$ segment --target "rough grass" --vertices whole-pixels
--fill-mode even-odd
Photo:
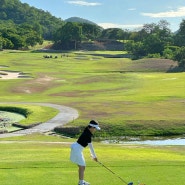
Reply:
[[[136,124],[146,128],[143,132],[135,129],[134,134],[153,133],[161,135],[161,130],[156,129],[157,122],[165,126],[160,129],[167,128],[168,123],[174,123],[173,127],[169,126],[169,134],[175,127],[179,128],[173,134],[185,132],[183,123],[185,119],[184,109],[185,91],[184,81],[185,77],[185,73],[167,73],[165,72],[173,66],[173,61],[156,59],[151,59],[139,61],[134,61],[124,58],[104,58],[104,54],[119,55],[121,52],[75,52],[62,54],[56,53],[47,53],[50,55],[58,55],[58,59],[44,59],[43,56],[45,53],[18,52],[6,51],[1,53],[2,65],[10,66],[8,70],[18,70],[29,74],[35,78],[29,79],[10,80],[6,81],[0,80],[1,89],[0,94],[0,102],[6,102],[10,101],[19,102],[48,102],[66,105],[78,109],[80,116],[75,122],[71,123],[71,126],[86,125],[90,119],[97,119],[106,126],[123,125],[128,125],[121,130],[129,128],[135,128]],[[93,58],[98,54],[98,60]],[[76,59],[80,57],[84,60]],[[149,128],[149,132],[147,133],[147,128]]]

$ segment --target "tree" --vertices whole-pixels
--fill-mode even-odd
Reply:
[[[125,33],[127,32],[119,28],[109,28],[104,30],[103,30],[101,35],[100,38],[105,39],[110,39],[123,40],[128,38],[128,33]]]
[[[37,44],[37,43],[41,44],[43,41],[43,39],[41,33],[38,31],[39,27],[36,31],[35,29],[35,25],[33,24],[30,25],[26,23],[18,25],[8,21],[4,21],[6,22],[0,22],[0,31],[2,39],[2,47],[5,49],[19,49],[26,48],[29,46],[33,46]]]
[[[3,43],[2,41],[3,45],[2,43],[2,49],[13,49],[14,48],[14,44],[11,42],[12,41],[6,38],[3,38]]]
[[[125,48],[128,52],[128,53],[133,55],[132,59],[133,57],[133,59],[137,59],[146,55],[146,53],[145,48],[143,43],[141,42],[140,42],[129,41],[125,43]]]
[[[185,46],[185,21],[184,18],[180,24],[180,27],[177,33],[174,37],[174,44],[178,46]]]
[[[0,36],[0,52],[3,48],[3,39],[1,35]]]
[[[32,47],[36,45],[37,43],[42,44],[43,42],[43,40],[41,36],[37,35],[37,33],[33,31],[31,33],[31,30],[28,34],[24,35],[25,42],[27,47],[29,46],[33,46]]]
[[[132,31],[129,35],[128,39],[130,40],[134,40],[136,42],[141,41],[142,42],[144,38],[145,38],[149,35],[148,34],[144,29],[141,30],[137,32],[138,31]]]
[[[10,38],[8,39],[12,41],[10,42],[12,42],[14,46],[13,49],[20,49],[24,47],[25,45],[25,43],[23,37],[22,37],[19,35],[15,33],[16,34],[13,33],[11,33],[7,36]]]
[[[167,21],[163,20],[160,20],[158,24],[154,23],[149,24],[145,24],[141,30],[137,32],[132,32],[130,35],[130,39],[132,39],[135,43],[134,45],[132,42],[133,50],[133,54],[137,53],[137,58],[138,56],[138,54],[142,54],[141,56],[149,55],[151,56],[155,56],[162,55],[164,50],[166,46],[170,46],[173,43],[172,34],[169,28],[169,24]],[[135,49],[138,48],[136,51],[140,51],[135,53]],[[167,52],[166,55],[167,57]]]
[[[94,24],[84,23],[75,23],[79,26],[81,37],[82,35],[82,39],[87,40],[94,40],[98,38],[101,34],[101,27],[98,26]]]
[[[32,24],[24,23],[17,27],[17,31],[19,35],[22,35],[24,40],[25,44],[26,47],[31,46],[33,47],[34,46],[38,43],[41,44],[43,43],[42,32],[40,25],[36,22],[35,22]]]
[[[179,47],[178,51],[177,49],[174,55],[174,60],[178,61],[179,67],[183,69],[184,71],[185,69],[185,47],[183,46],[184,47]]]
[[[57,31],[54,38],[56,43],[60,43],[61,45],[67,49],[76,49],[77,42],[80,42],[81,40],[81,30],[79,26],[76,23],[68,22],[66,24],[59,29]]]
[[[42,34],[42,37],[44,37],[44,39],[52,39],[54,31],[59,28],[63,22],[60,18],[57,18],[53,16],[48,12],[43,11],[43,10],[32,7],[25,3],[21,3],[20,0],[0,0],[0,20],[7,21],[11,20],[15,25],[20,25],[24,23],[34,26],[34,30],[38,32],[39,35]]]
[[[162,52],[164,49],[164,44],[163,42],[157,34],[152,34],[145,38],[143,42],[146,52],[146,54],[153,54],[158,53],[162,54]]]

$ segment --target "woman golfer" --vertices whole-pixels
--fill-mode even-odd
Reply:
[[[89,146],[91,155],[96,162],[98,161],[92,144],[91,141],[91,139],[93,135],[96,130],[100,130],[100,129],[99,125],[97,121],[91,120],[88,125],[84,130],[77,141],[71,145],[71,149],[70,160],[74,163],[78,165],[79,169],[79,181],[78,185],[87,185],[91,184],[85,181],[84,180],[84,173],[86,164],[85,161],[83,154],[83,150],[87,145]]]

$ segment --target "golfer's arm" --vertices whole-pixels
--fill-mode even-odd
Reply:
[[[90,149],[91,154],[93,158],[97,158],[93,147],[92,143],[88,143],[88,145]]]

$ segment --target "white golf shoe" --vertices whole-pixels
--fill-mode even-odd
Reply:
[[[85,181],[82,181],[84,182],[77,184],[80,185],[90,185],[90,183]]]

